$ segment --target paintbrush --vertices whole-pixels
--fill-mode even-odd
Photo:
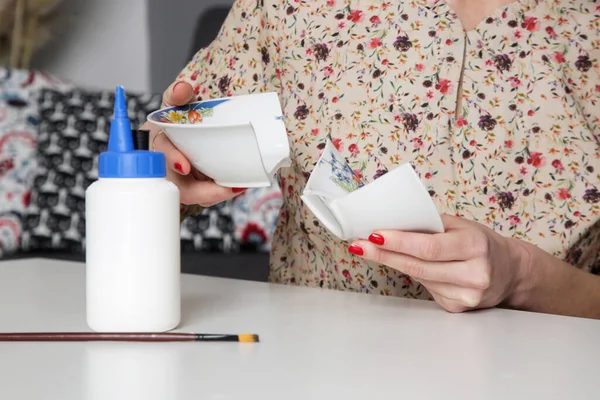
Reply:
[[[121,333],[117,332],[113,333],[79,332],[29,332],[27,333],[0,333],[0,342],[13,341],[25,341],[29,342],[36,341],[44,342],[53,341],[65,342],[82,341],[120,341],[143,342],[165,342],[186,341],[205,342],[209,341],[222,342],[236,342],[249,343],[260,342],[257,334],[208,334],[186,333],[159,333],[131,332]]]

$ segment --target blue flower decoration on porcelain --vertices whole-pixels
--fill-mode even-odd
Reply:
[[[213,109],[220,104],[229,101],[229,99],[219,99],[193,103],[183,106],[170,107],[155,113],[150,116],[150,119],[156,122],[179,124],[200,124],[206,119],[211,117],[213,113]]]
[[[329,164],[331,168],[331,176],[328,178],[348,193],[352,192],[364,186],[363,182],[344,159],[340,155],[336,155],[334,151],[329,154],[330,158],[330,161],[323,157],[320,162],[322,163]]]

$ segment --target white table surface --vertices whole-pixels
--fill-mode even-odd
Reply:
[[[499,310],[454,315],[445,312],[431,302],[186,275],[182,280],[183,298],[183,321],[178,331],[210,333],[258,333],[262,341],[257,344],[219,343],[124,343],[102,342],[56,343],[0,343],[0,400],[83,400],[274,399],[497,399],[600,399],[600,321]],[[0,262],[0,331],[87,331],[85,320],[84,264],[34,259]]]

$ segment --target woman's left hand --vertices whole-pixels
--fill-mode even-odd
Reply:
[[[528,273],[528,252],[519,240],[504,237],[478,223],[454,216],[442,215],[445,233],[437,234],[427,234],[388,230],[375,232],[366,240],[354,241],[348,250],[353,254],[400,271],[425,286],[437,303],[450,312],[461,312],[472,309],[493,307],[505,302],[510,302],[510,297],[518,293]]]

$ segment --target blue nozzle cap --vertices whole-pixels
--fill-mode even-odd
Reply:
[[[126,97],[122,86],[118,86],[115,93],[114,108],[114,114],[111,124],[107,151],[100,154],[98,164],[100,178],[155,178],[166,177],[166,172],[165,157],[163,153],[134,149],[133,135],[130,122],[128,118]]]
[[[114,118],[128,118],[126,99],[123,86],[117,86],[115,91],[114,110]]]
[[[122,86],[118,86],[116,89],[114,104],[114,114],[113,119],[111,122],[108,146],[108,151],[113,152],[130,152],[134,150],[133,137],[130,121],[128,118],[126,101],[124,91]]]

